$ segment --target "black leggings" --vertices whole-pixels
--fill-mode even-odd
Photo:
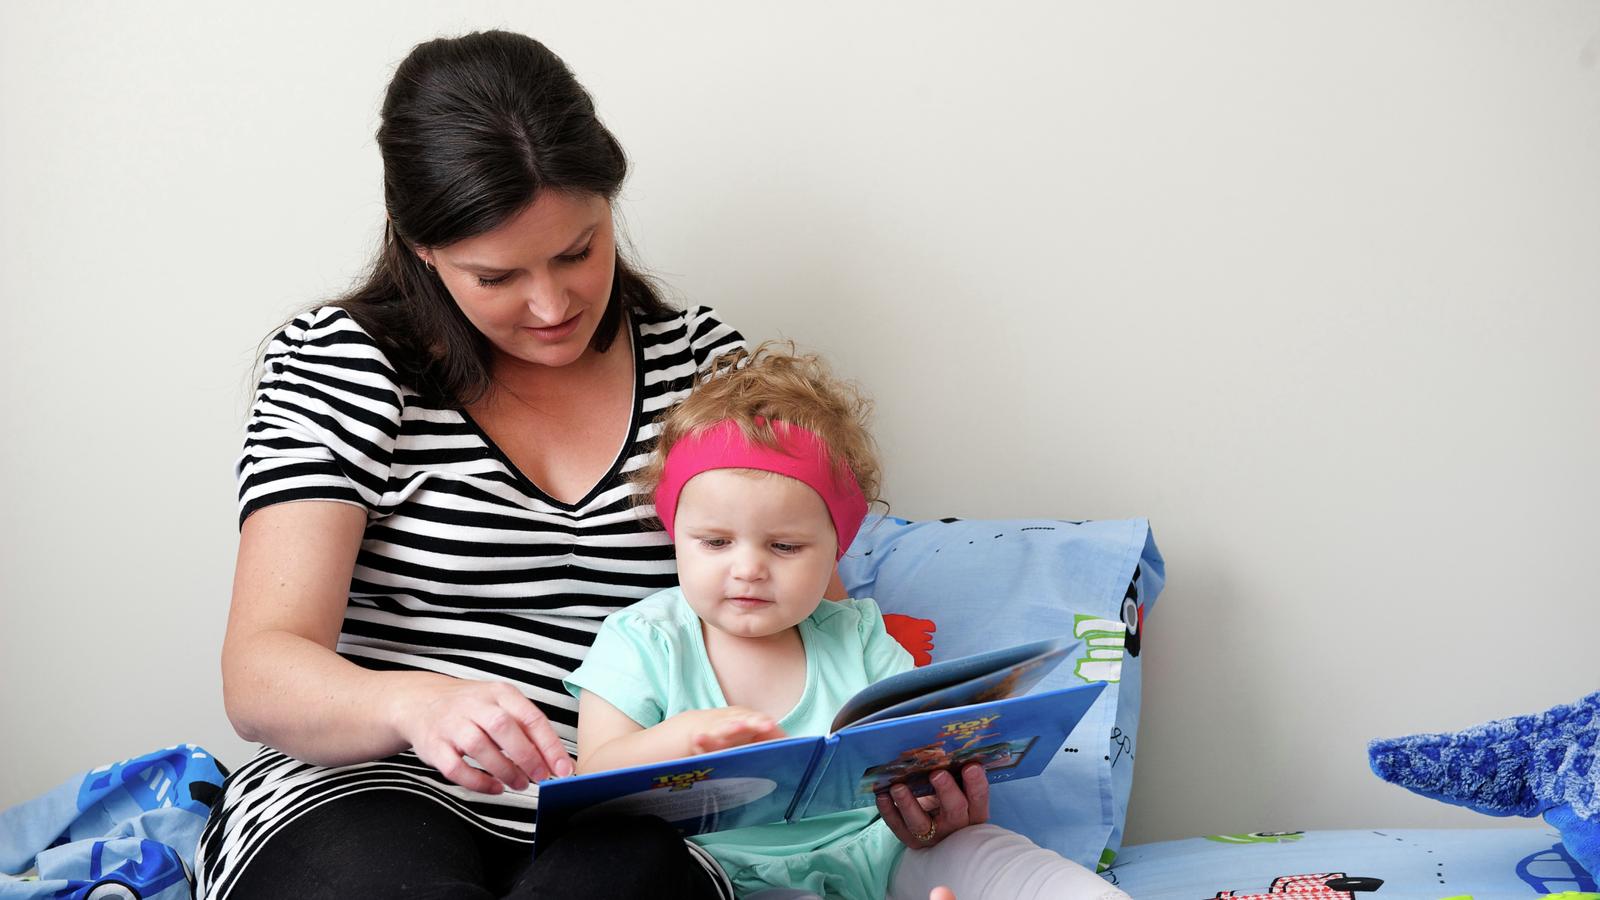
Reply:
[[[398,897],[432,900],[552,900],[556,898],[721,898],[721,890],[669,825],[655,817],[618,817],[587,826],[573,826],[532,863],[529,845],[491,835],[437,803],[403,790],[368,790],[325,803],[288,824],[261,848],[229,893],[229,900],[351,900]]]

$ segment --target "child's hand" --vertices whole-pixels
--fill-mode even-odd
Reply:
[[[689,749],[692,756],[785,737],[785,733],[770,716],[741,707],[727,707],[713,710],[699,710],[681,715],[696,717],[690,727]]]

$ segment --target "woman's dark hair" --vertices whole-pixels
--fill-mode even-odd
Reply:
[[[419,43],[399,65],[386,91],[377,138],[382,160],[388,222],[381,249],[365,282],[336,302],[373,336],[408,385],[426,396],[457,405],[468,405],[489,389],[491,348],[487,339],[466,319],[439,278],[415,255],[414,247],[439,247],[493,230],[529,205],[542,190],[616,197],[628,169],[622,147],[596,116],[593,101],[559,57],[531,37],[503,31],[488,31]],[[670,310],[647,279],[626,263],[619,250],[611,295],[591,345],[600,353],[609,349],[625,307],[648,314]]]

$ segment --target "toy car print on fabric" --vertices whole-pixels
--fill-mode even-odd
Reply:
[[[1085,654],[1078,658],[1075,673],[1086,682],[1103,681],[1109,683],[1120,683],[1124,657],[1137,657],[1140,651],[1144,612],[1143,606],[1139,601],[1139,571],[1136,567],[1122,599],[1120,620],[1115,621],[1082,614],[1074,616],[1074,635],[1085,642]]]
[[[1142,630],[1144,609],[1140,603],[1138,593],[1140,572],[1136,567],[1123,598],[1122,609],[1122,618],[1125,628],[1125,650],[1129,656],[1138,657],[1140,652],[1140,634]]]
[[[1563,891],[1593,892],[1600,891],[1600,883],[1575,860],[1562,843],[1556,843],[1547,850],[1526,857],[1519,861],[1516,867],[1516,875],[1538,893],[1547,894]]]
[[[1319,873],[1279,877],[1274,880],[1269,890],[1264,893],[1242,893],[1235,891],[1219,891],[1211,900],[1274,900],[1288,894],[1297,900],[1355,900],[1356,893],[1368,893],[1378,891],[1383,883],[1381,879],[1365,877],[1351,877],[1343,873]]]
[[[1205,835],[1206,840],[1227,844],[1268,844],[1291,843],[1301,840],[1304,836],[1304,831],[1273,832],[1267,831],[1241,834],[1223,835]]]
[[[1127,631],[1123,622],[1079,614],[1074,616],[1074,635],[1085,643],[1085,654],[1077,659],[1074,673],[1085,682],[1103,681],[1109,683],[1120,683]]]

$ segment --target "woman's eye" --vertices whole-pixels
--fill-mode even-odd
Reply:
[[[477,276],[477,282],[480,287],[490,287],[502,284],[509,279],[509,275],[503,275],[492,278],[488,278],[483,276]]]
[[[581,262],[587,259],[590,255],[592,248],[592,244],[577,253],[558,257],[562,262],[573,263]]]

